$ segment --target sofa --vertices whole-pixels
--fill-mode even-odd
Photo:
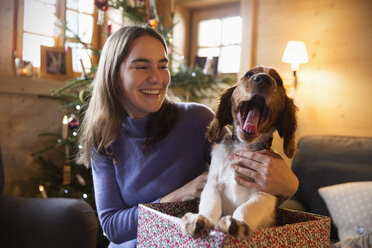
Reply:
[[[339,234],[344,232],[347,224],[355,233],[354,237],[362,236],[371,246],[349,246],[343,245],[339,247],[372,247],[372,211],[368,212],[363,212],[366,206],[372,207],[372,137],[360,137],[319,135],[301,137],[297,144],[297,151],[292,163],[292,169],[297,176],[300,182],[298,190],[294,197],[290,200],[284,203],[283,206],[318,214],[330,216],[332,218],[331,237],[332,242],[336,242],[340,240]],[[358,214],[364,214],[365,218],[359,221],[364,225],[357,223],[357,216],[351,216],[346,219],[342,216],[336,214],[348,216],[353,213]],[[366,187],[365,195],[360,197],[356,192],[362,190],[361,185]],[[348,192],[350,185],[356,185],[350,182],[360,182],[353,191]],[[357,197],[353,200],[343,199],[347,194],[351,194],[351,197]],[[365,225],[366,218],[370,218],[370,222]],[[336,228],[338,224],[339,229],[343,228],[342,232]]]
[[[97,239],[98,222],[95,212],[88,203],[80,199],[54,198],[33,198],[10,196],[1,195],[4,187],[4,169],[2,160],[1,149],[0,150],[0,247],[15,248],[36,248],[65,248],[67,247],[92,248],[96,247]]]

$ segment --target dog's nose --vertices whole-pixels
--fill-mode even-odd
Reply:
[[[270,78],[266,75],[260,74],[261,75],[257,75],[254,77],[254,81],[257,86],[269,86],[271,82]]]

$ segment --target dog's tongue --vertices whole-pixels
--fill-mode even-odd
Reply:
[[[250,134],[254,134],[257,132],[257,128],[259,120],[260,112],[258,108],[252,108],[248,113],[244,124],[242,128],[244,131]]]

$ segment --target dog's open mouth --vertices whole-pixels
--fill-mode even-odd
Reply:
[[[245,101],[240,103],[239,108],[238,117],[240,121],[242,130],[249,135],[256,135],[258,131],[259,127],[263,122],[269,118],[270,114],[270,110],[267,105],[265,99],[262,95],[255,95],[249,101]]]

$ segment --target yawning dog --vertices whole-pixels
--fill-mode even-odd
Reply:
[[[202,192],[200,202],[198,214],[188,213],[182,218],[182,232],[194,235],[206,229],[218,229],[235,237],[242,239],[247,238],[253,229],[262,227],[275,226],[277,198],[267,193],[247,188],[238,184],[235,179],[235,171],[228,166],[234,162],[229,160],[229,156],[241,150],[254,151],[270,149],[274,130],[277,130],[283,141],[283,151],[290,159],[295,154],[295,148],[296,112],[297,108],[292,100],[286,94],[281,77],[274,69],[265,67],[255,67],[247,72],[236,85],[228,89],[220,96],[220,100],[216,114],[207,131],[207,137],[211,142],[218,140],[226,125],[233,125],[232,135],[228,135],[218,144],[213,148],[211,164],[206,185]]]

